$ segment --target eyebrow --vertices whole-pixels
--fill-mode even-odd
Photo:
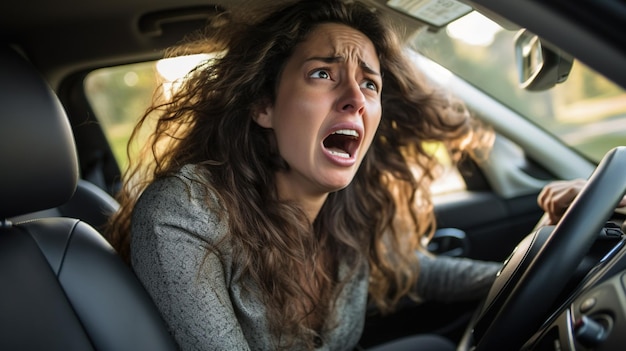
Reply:
[[[312,57],[305,60],[305,62],[312,61],[320,61],[326,63],[340,63],[345,61],[345,57],[341,56],[329,56],[327,57]],[[360,59],[359,64],[359,65],[365,72],[382,77],[382,74],[379,72],[370,67],[367,63],[361,60]]]

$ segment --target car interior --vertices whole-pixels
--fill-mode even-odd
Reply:
[[[492,149],[486,160],[464,159],[453,172],[461,179],[462,190],[436,192],[434,200],[438,229],[426,246],[435,254],[505,262],[493,287],[484,300],[406,302],[391,316],[370,310],[359,346],[364,349],[401,336],[423,333],[441,334],[458,343],[458,350],[621,350],[626,339],[626,283],[625,212],[614,209],[626,191],[626,134],[619,134],[626,123],[626,69],[626,38],[622,34],[626,16],[626,5],[618,0],[572,3],[560,0],[538,1],[364,0],[407,28],[407,43],[432,42],[419,61],[424,74],[464,101],[472,112],[496,131]],[[3,75],[0,98],[0,155],[5,165],[0,172],[0,278],[0,350],[173,350],[177,347],[156,307],[133,273],[101,234],[109,215],[117,210],[116,196],[124,166],[95,102],[100,96],[90,97],[85,88],[99,84],[94,74],[109,69],[161,60],[164,50],[224,11],[245,4],[245,0],[146,0],[88,3],[66,0],[51,3],[37,0],[0,5],[0,65]],[[548,128],[561,122],[558,115],[544,125],[510,106],[479,84],[498,79],[497,74],[474,77],[457,72],[455,58],[437,49],[447,45],[441,36],[453,36],[450,27],[469,13],[479,13],[511,34],[507,48],[518,65],[519,78],[514,76],[523,101],[528,95],[553,105],[541,92],[550,92],[569,83],[583,85],[602,76],[603,104],[612,106],[602,130],[583,118],[561,135]],[[540,189],[551,180],[590,179],[588,184],[558,225],[543,226],[544,216],[536,201]],[[577,134],[594,135],[613,143],[588,153],[567,142]],[[420,11],[426,3],[441,6],[436,14]],[[574,81],[580,65],[590,68],[584,79]],[[577,104],[580,114],[587,114],[586,104]],[[131,110],[132,106],[120,104],[115,111]],[[447,66],[445,75],[431,61]],[[123,72],[127,83],[136,78]],[[483,65],[494,57],[479,58]]]
[[[1,155],[12,166],[2,172],[2,224],[0,239],[3,285],[10,289],[3,289],[1,298],[3,326],[0,336],[3,349],[12,350],[22,349],[29,350],[53,349],[78,350],[130,350],[134,349],[173,350],[175,346],[150,298],[131,271],[94,227],[88,224],[90,219],[104,216],[103,207],[97,207],[99,191],[74,193],[78,183],[78,163],[69,121],[58,99],[38,73],[18,52],[6,46],[0,50],[0,62],[5,69],[1,109],[3,119]],[[58,207],[59,215],[37,213]],[[28,214],[34,218],[13,219],[13,217]],[[110,200],[103,196],[102,203],[110,205]],[[82,218],[81,214],[87,213],[87,205],[92,213]],[[68,205],[69,198],[78,203]]]

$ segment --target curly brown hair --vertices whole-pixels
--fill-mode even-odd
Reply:
[[[347,262],[354,272],[364,260],[370,265],[370,298],[383,311],[390,311],[402,296],[410,294],[418,275],[417,251],[423,236],[433,233],[435,226],[429,185],[436,176],[438,161],[424,147],[424,142],[440,141],[456,153],[474,129],[466,109],[426,84],[402,50],[401,40],[391,24],[373,9],[360,3],[337,0],[289,1],[260,15],[260,11],[232,11],[218,17],[202,31],[168,52],[169,56],[202,52],[219,53],[216,57],[199,66],[186,77],[181,88],[170,99],[154,104],[137,124],[131,140],[137,139],[141,127],[156,122],[150,141],[142,154],[131,162],[125,174],[125,184],[118,197],[121,207],[109,223],[108,238],[124,258],[129,259],[130,221],[133,207],[142,191],[154,180],[171,175],[187,164],[202,164],[209,176],[205,185],[218,196],[221,209],[227,215],[235,260],[261,289],[272,331],[276,336],[292,338],[326,317],[343,282],[339,281],[336,272],[339,260]],[[257,125],[252,118],[255,108],[267,101],[273,102],[282,68],[294,50],[316,26],[323,23],[337,23],[349,26],[365,34],[373,43],[378,55],[383,76],[382,119],[373,142],[352,182],[345,188],[330,194],[313,224],[298,205],[277,198],[275,173],[289,167],[278,153],[272,132]],[[316,287],[319,293],[311,293],[311,287]]]

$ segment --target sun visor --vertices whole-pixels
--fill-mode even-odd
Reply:
[[[385,4],[389,7],[417,19],[422,22],[427,24],[434,28],[441,28],[474,10],[479,12],[504,28],[511,30],[518,30],[518,26],[472,1],[465,0],[461,1],[453,0],[388,0]]]

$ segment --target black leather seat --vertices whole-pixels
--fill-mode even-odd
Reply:
[[[3,72],[0,82],[0,161],[3,165],[0,174],[0,350],[175,350],[176,346],[154,304],[128,266],[123,263],[113,249],[93,227],[78,219],[51,217],[18,222],[14,218],[64,205],[76,190],[78,178],[77,157],[72,133],[62,106],[51,90],[28,62],[7,46],[0,46],[0,66]]]
[[[90,182],[79,178],[74,195],[65,203],[57,207],[22,215],[11,218],[12,223],[23,222],[32,219],[48,217],[69,217],[79,219],[89,224],[99,231],[102,231],[107,223],[108,219],[119,207],[119,203],[110,195],[102,189]]]

